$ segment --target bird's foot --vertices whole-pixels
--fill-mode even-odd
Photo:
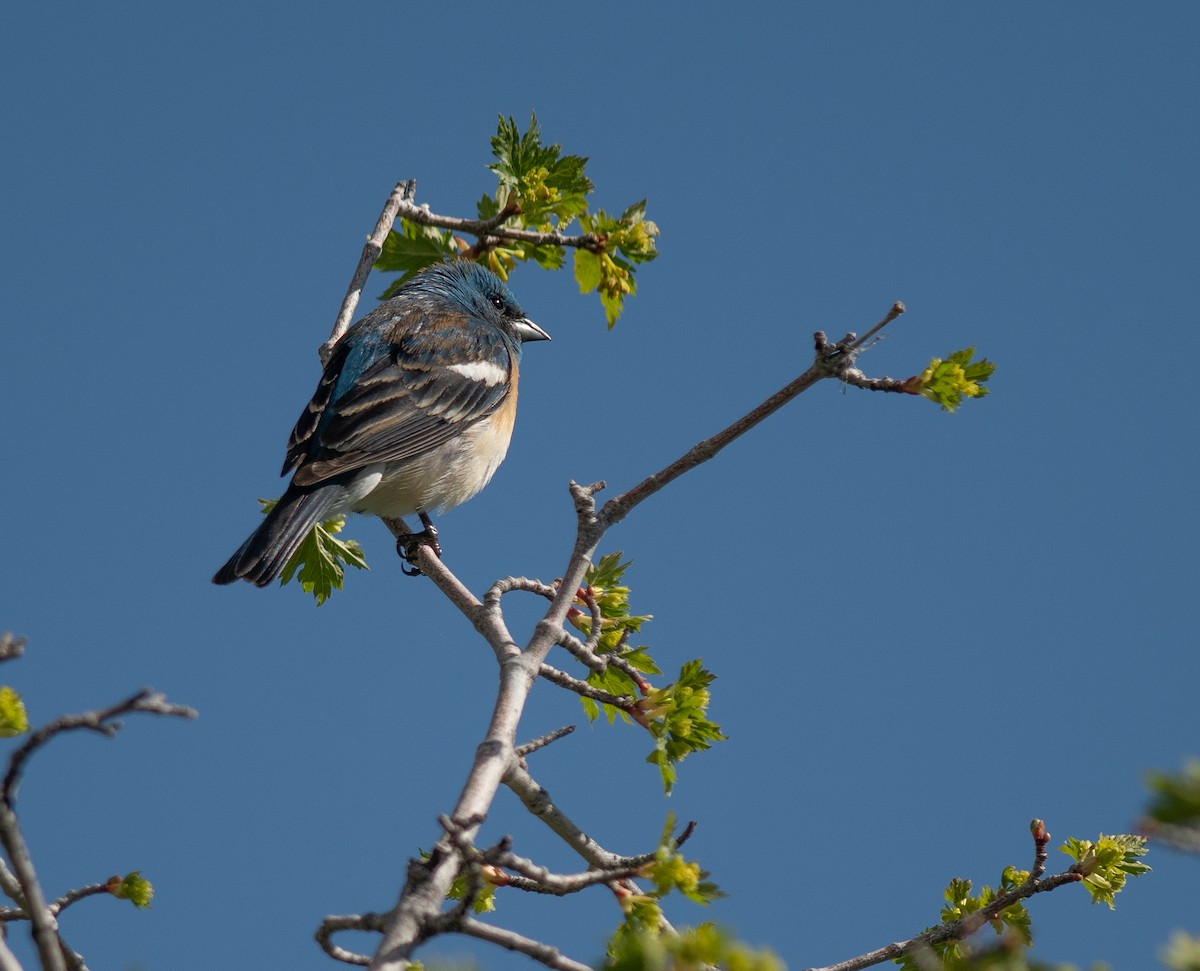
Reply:
[[[403,573],[408,576],[421,576],[422,572],[416,564],[420,548],[427,545],[438,559],[442,557],[442,549],[438,540],[438,531],[426,513],[419,513],[424,528],[421,532],[403,534],[397,537],[396,545],[398,554],[404,562],[401,567]]]

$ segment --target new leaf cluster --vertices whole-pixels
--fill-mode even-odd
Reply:
[[[989,392],[981,385],[989,380],[997,366],[986,359],[971,361],[975,351],[973,347],[954,352],[945,359],[933,358],[925,371],[906,382],[906,389],[909,393],[921,395],[938,404],[949,413],[955,411],[965,398],[986,396]]]
[[[674,932],[665,928],[660,900],[675,890],[703,906],[724,895],[697,863],[687,861],[679,852],[674,838],[675,818],[672,812],[667,819],[654,859],[641,874],[655,884],[649,893],[626,893],[619,896],[624,918],[611,937],[607,945],[608,961],[604,968],[647,969],[699,969],[706,966],[737,969],[741,971],[782,971],[783,965],[770,952],[753,950],[710,923]]]
[[[597,605],[602,624],[597,653],[618,659],[620,664],[610,662],[605,671],[588,673],[587,683],[617,697],[641,697],[628,709],[580,697],[588,720],[595,721],[603,711],[611,724],[618,715],[627,722],[636,721],[648,730],[656,743],[646,760],[659,768],[665,791],[669,794],[677,778],[676,764],[692,753],[708,749],[714,742],[726,739],[718,725],[706,716],[711,697],[707,688],[716,677],[697,659],[684,664],[675,682],[657,689],[639,675],[661,673],[647,646],[630,647],[629,636],[652,618],[648,615],[633,615],[629,608],[629,588],[621,583],[630,561],[621,562],[621,551],[607,554],[587,572],[584,588]],[[567,618],[582,632],[591,633],[592,616],[582,596]]]
[[[995,913],[988,922],[998,936],[996,946],[989,950],[978,951],[964,939],[945,940],[926,947],[925,953],[912,952],[893,961],[908,971],[920,971],[927,967],[926,956],[931,949],[939,958],[938,967],[955,971],[990,968],[1014,971],[1044,967],[1027,963],[1023,953],[1033,942],[1031,917],[1023,902],[1019,900]],[[1094,903],[1103,901],[1113,908],[1115,895],[1123,889],[1129,877],[1148,872],[1151,868],[1138,861],[1146,852],[1146,839],[1131,835],[1101,836],[1096,842],[1069,838],[1059,849],[1076,861],[1075,871],[1079,873]],[[944,925],[983,911],[1003,895],[1022,886],[1029,878],[1029,872],[1010,866],[1005,868],[997,888],[984,886],[980,893],[972,894],[972,882],[968,879],[953,878],[944,892],[945,903],[940,915]],[[937,929],[927,927],[926,934]]]
[[[382,294],[383,300],[393,295],[403,283],[430,264],[465,255],[484,264],[504,280],[518,263],[533,262],[552,271],[565,265],[565,245],[554,241],[536,241],[506,238],[503,229],[565,236],[577,230],[588,237],[585,245],[575,247],[574,275],[582,293],[597,292],[610,329],[623,312],[624,298],[636,293],[636,265],[655,259],[658,227],[645,217],[646,200],[631,205],[618,217],[588,209],[588,197],[595,187],[585,173],[587,158],[563,153],[560,144],[543,145],[536,116],[531,115],[528,129],[522,132],[514,119],[501,117],[490,147],[495,161],[487,167],[498,177],[495,192],[481,196],[476,205],[477,219],[488,227],[473,246],[446,228],[417,224],[403,217],[386,239],[375,269],[402,274]]]
[[[1147,853],[1147,842],[1145,838],[1133,835],[1106,836],[1102,833],[1096,842],[1069,838],[1060,850],[1075,860],[1079,871],[1083,876],[1083,884],[1091,895],[1093,903],[1105,902],[1111,910],[1115,907],[1115,895],[1123,889],[1129,876],[1136,877],[1150,871],[1151,867],[1138,861]]]

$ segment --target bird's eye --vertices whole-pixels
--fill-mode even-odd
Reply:
[[[490,301],[497,310],[503,311],[505,308],[505,301],[501,296],[497,295],[490,296]]]

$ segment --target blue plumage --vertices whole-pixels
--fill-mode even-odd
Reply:
[[[334,348],[317,389],[291,433],[282,473],[294,472],[288,490],[258,528],[212,579],[220,585],[243,579],[264,587],[277,577],[314,524],[338,514],[364,512],[390,517],[445,511],[469,499],[485,486],[507,452],[515,416],[521,348],[524,341],[550,339],[523,313],[503,281],[478,263],[459,261],[430,266],[405,284],[396,294],[350,328]]]

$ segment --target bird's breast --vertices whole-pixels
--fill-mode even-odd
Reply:
[[[382,466],[378,484],[354,505],[355,511],[388,517],[399,517],[419,512],[444,512],[470,499],[487,485],[507,453],[513,427],[511,413],[514,409],[502,408],[490,417],[468,428],[458,437],[421,456],[399,462],[389,462]]]

